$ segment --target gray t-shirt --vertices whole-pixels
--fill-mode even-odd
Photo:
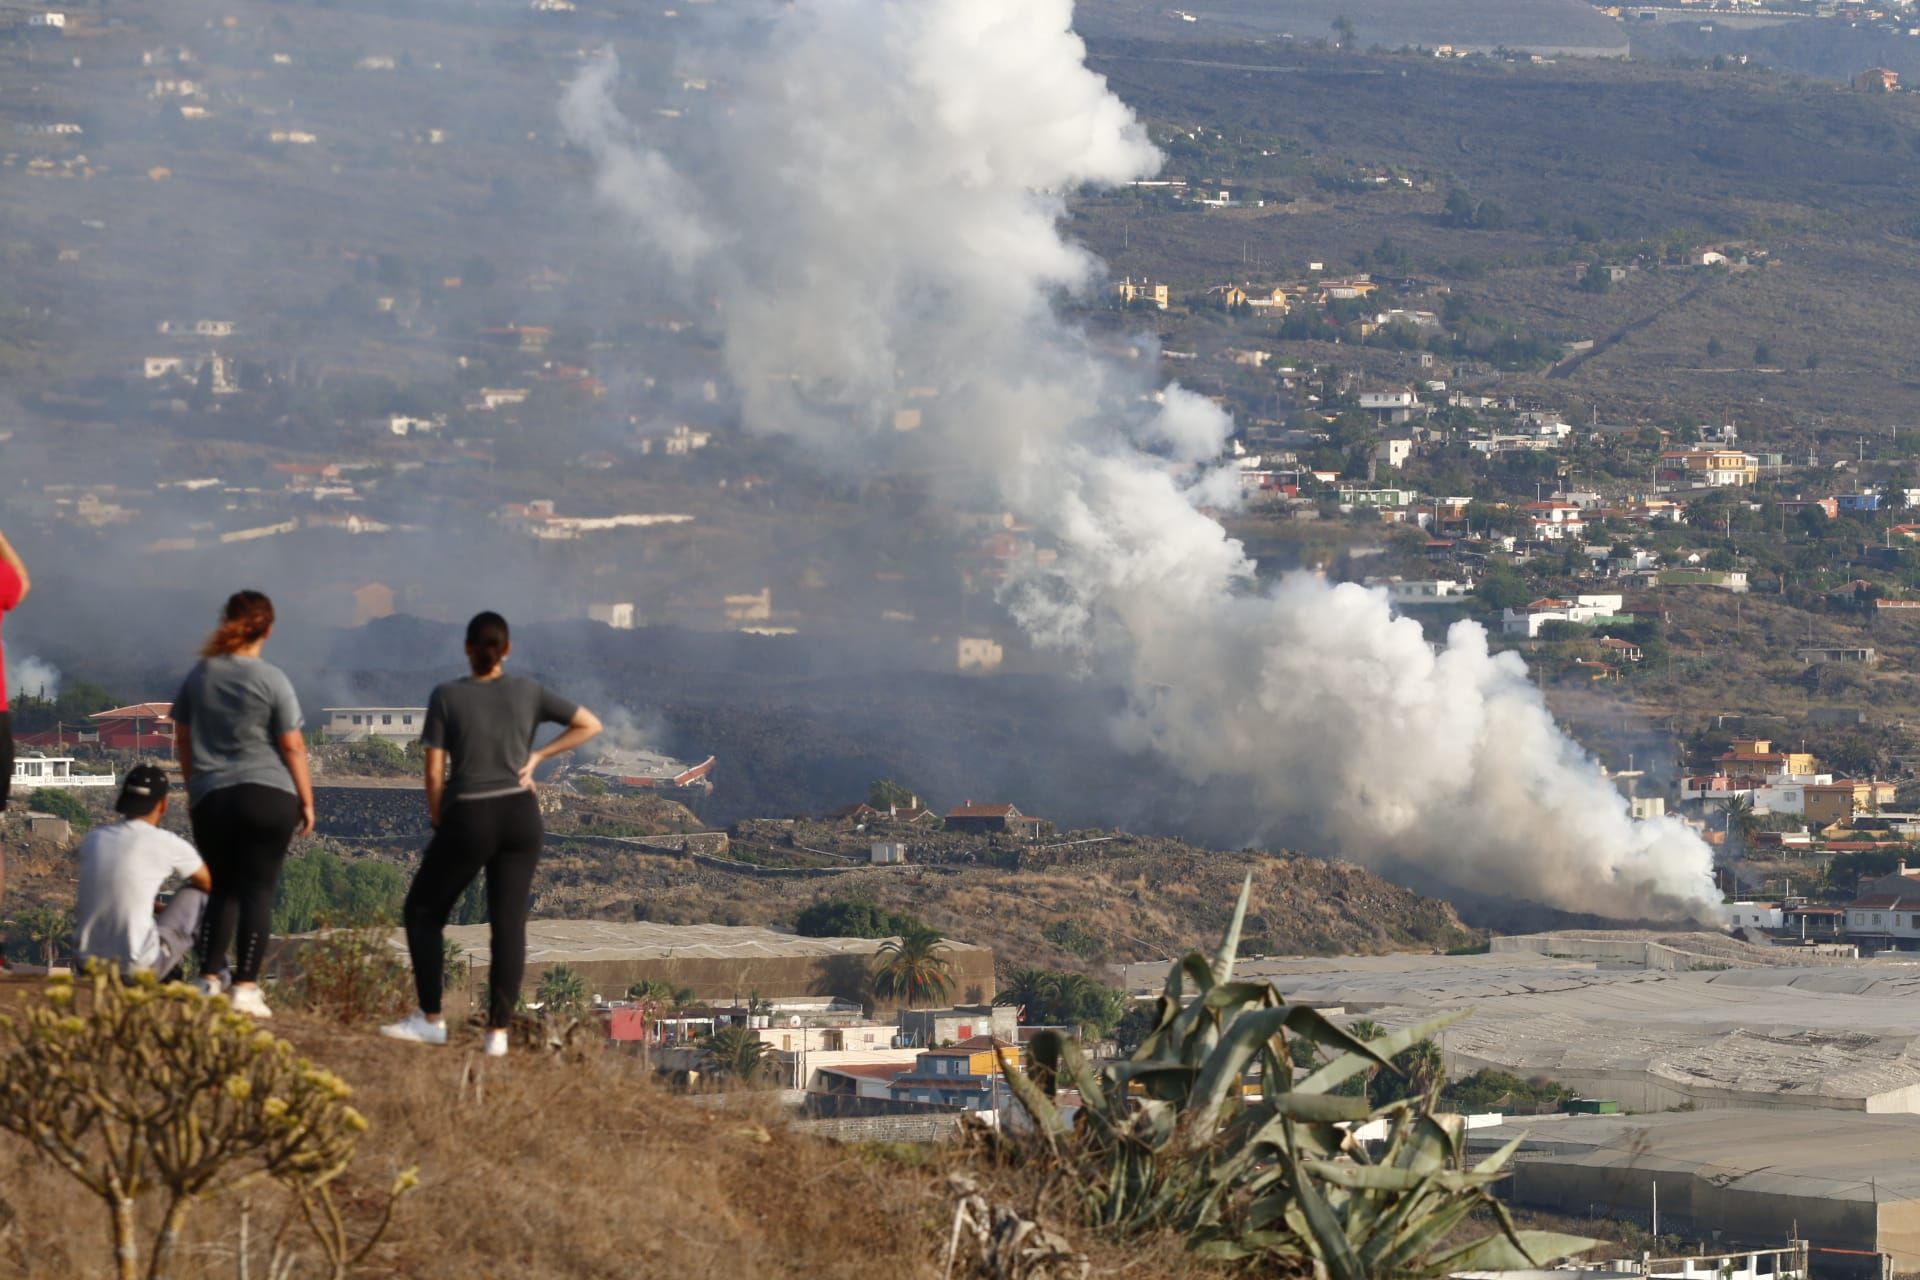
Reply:
[[[172,719],[189,730],[192,773],[188,789],[190,805],[196,805],[212,792],[243,784],[261,785],[296,794],[296,788],[276,745],[279,736],[303,728],[303,716],[290,680],[276,667],[258,658],[218,656],[201,660],[186,679],[172,707]]]
[[[469,677],[443,683],[431,695],[421,741],[424,747],[447,750],[451,760],[450,779],[442,802],[493,798],[522,792],[518,776],[530,754],[534,736],[541,723],[570,724],[579,707],[529,678],[505,675],[488,682]]]
[[[188,877],[200,869],[203,861],[190,843],[145,821],[127,820],[96,828],[83,839],[78,851],[79,871],[75,949],[79,959],[102,958],[127,969],[151,969],[160,955],[161,942],[155,923],[155,898],[170,876]]]

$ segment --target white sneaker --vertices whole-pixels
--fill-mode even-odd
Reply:
[[[270,1019],[273,1015],[259,988],[253,985],[234,987],[228,994],[233,1009],[237,1012],[246,1014],[256,1019]]]
[[[489,1057],[505,1057],[508,1052],[508,1032],[503,1029],[490,1029],[485,1033],[484,1046],[484,1054]]]
[[[204,975],[195,980],[195,988],[204,996],[210,998],[220,995],[223,989],[223,983],[218,976]]]
[[[445,1022],[432,1022],[421,1011],[416,1010],[401,1022],[380,1026],[379,1033],[383,1036],[392,1039],[428,1045],[446,1045],[448,1036]]]

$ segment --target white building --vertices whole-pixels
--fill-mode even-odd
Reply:
[[[1586,624],[1623,617],[1624,596],[1619,594],[1580,594],[1568,599],[1542,598],[1518,609],[1505,609],[1502,613],[1502,633],[1509,635],[1523,635],[1534,639],[1546,623],[1556,621]]]
[[[88,774],[75,772],[72,757],[21,756],[13,762],[12,784],[16,795],[42,789],[112,788],[118,784],[114,774]]]
[[[322,709],[326,718],[322,731],[326,740],[332,742],[359,742],[377,738],[402,746],[418,740],[426,717],[426,707],[351,707]]]
[[[1736,901],[1725,904],[1725,922],[1729,928],[1746,928],[1779,929],[1784,928],[1784,910],[1779,904],[1748,901]]]
[[[64,29],[67,23],[67,18],[65,13],[54,11],[30,15],[28,22],[29,27],[51,29]]]
[[[1390,439],[1379,442],[1376,446],[1376,458],[1381,464],[1391,468],[1400,468],[1411,458],[1413,451],[1413,441],[1409,439]]]
[[[1465,599],[1472,590],[1472,582],[1449,580],[1406,581],[1395,579],[1369,579],[1364,585],[1385,589],[1393,606],[1398,609],[1438,604]]]

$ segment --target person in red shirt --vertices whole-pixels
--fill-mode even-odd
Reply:
[[[25,600],[31,588],[31,581],[25,565],[4,534],[0,532],[0,622],[4,622],[4,615]],[[0,679],[0,812],[4,812],[8,805],[14,766],[14,746],[4,677]],[[4,672],[4,649],[0,647],[0,672]]]

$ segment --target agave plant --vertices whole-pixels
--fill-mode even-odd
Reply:
[[[1371,1107],[1364,1098],[1333,1093],[1344,1082],[1368,1070],[1395,1071],[1392,1058],[1465,1014],[1455,1013],[1368,1040],[1355,1037],[1309,1006],[1287,1005],[1267,982],[1234,982],[1233,969],[1251,886],[1249,876],[1219,951],[1211,961],[1196,952],[1174,965],[1156,1005],[1153,1028],[1129,1059],[1094,1065],[1074,1038],[1043,1031],[1031,1043],[1031,1075],[1002,1053],[1002,1069],[1032,1131],[1006,1138],[1059,1167],[1076,1189],[1088,1224],[1124,1232],[1178,1229],[1203,1253],[1346,1280],[1431,1276],[1455,1270],[1531,1266],[1590,1248],[1590,1239],[1517,1229],[1488,1186],[1500,1176],[1518,1141],[1472,1168],[1464,1168],[1459,1134],[1433,1117],[1438,1081],[1421,1096]],[[1290,1040],[1303,1037],[1328,1061],[1296,1083],[1293,1077]],[[1351,1136],[1354,1125],[1384,1119],[1389,1136],[1377,1157]],[[1488,1211],[1498,1230],[1463,1243],[1454,1234],[1475,1210]],[[1069,1125],[1056,1102],[1061,1088],[1078,1091],[1080,1107]]]

